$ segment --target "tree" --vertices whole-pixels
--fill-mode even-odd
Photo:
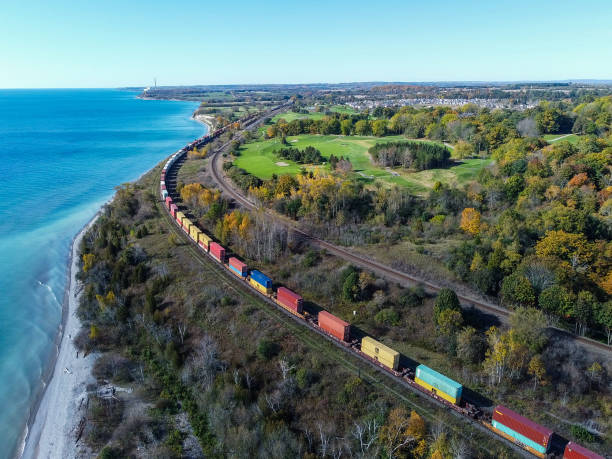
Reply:
[[[543,362],[540,355],[536,353],[532,358],[529,363],[527,372],[534,378],[534,391],[538,384],[545,385],[547,383],[545,378],[546,376],[546,370]]]
[[[510,315],[510,322],[511,326],[516,333],[518,338],[529,347],[531,351],[536,352],[540,351],[546,343],[547,339],[544,333],[548,325],[547,318],[541,310],[534,308],[519,307]]]
[[[460,310],[452,309],[445,309],[439,314],[437,318],[437,322],[438,330],[444,335],[449,337],[455,335],[455,334],[463,324],[463,318],[462,314]]]
[[[356,301],[359,295],[358,276],[357,272],[351,272],[345,279],[342,286],[342,294],[344,299],[348,301]]]
[[[457,356],[466,363],[476,363],[481,360],[484,352],[484,344],[483,340],[475,328],[471,327],[466,327],[457,334]]]
[[[461,311],[460,303],[458,298],[455,292],[448,288],[442,288],[439,292],[434,305],[434,321],[438,324],[438,319],[440,315],[443,311],[448,309],[452,310]]]
[[[372,124],[372,134],[378,137],[384,136],[386,134],[387,126],[387,121],[383,119],[375,120]]]
[[[570,294],[565,288],[557,285],[554,285],[543,290],[542,291],[538,298],[538,306],[544,311],[550,314],[561,315],[559,316],[569,317],[571,313],[573,304]]]
[[[612,345],[612,300],[606,302],[601,304],[597,309],[596,313],[596,317],[597,323],[603,327],[607,334],[607,341],[608,345]]]
[[[503,279],[500,294],[504,303],[509,305],[530,306],[534,306],[536,297],[535,292],[530,282],[525,276],[518,273],[513,273]]]
[[[470,143],[463,140],[459,140],[455,145],[453,152],[455,157],[459,159],[463,159],[471,157],[475,154],[475,149],[474,145]]]
[[[473,208],[466,208],[462,211],[461,218],[460,228],[468,233],[472,235],[476,235],[480,232],[481,220],[481,215],[479,211]]]
[[[341,134],[347,136],[351,134],[353,126],[351,120],[347,119],[341,121]]]
[[[391,410],[386,422],[380,430],[379,439],[384,447],[389,459],[399,456],[399,453],[410,444],[418,439],[413,434],[419,434],[423,431],[421,421],[423,420],[412,416],[409,419],[405,408],[400,406]]]
[[[589,243],[584,234],[569,233],[562,230],[553,230],[547,232],[545,236],[536,245],[535,249],[538,256],[543,258],[548,257],[555,257],[559,259],[566,265],[574,269],[587,269],[593,261],[595,257],[593,245]]]
[[[577,333],[582,336],[586,333],[588,325],[591,323],[594,311],[597,303],[595,297],[591,292],[583,290],[579,292],[577,299],[574,305],[573,315],[576,320]]]
[[[510,329],[507,333],[502,333],[495,327],[491,327],[486,333],[489,346],[483,366],[485,370],[489,375],[491,384],[499,384],[507,377],[511,379],[519,379],[528,363],[528,350],[523,341],[518,336],[514,329]]]
[[[92,268],[95,261],[95,255],[92,253],[86,253],[82,255],[83,265],[83,270],[85,273],[90,269]]]
[[[97,327],[96,326],[92,324],[90,327],[89,339],[92,341],[96,341],[99,335],[99,332]]]
[[[355,130],[356,135],[364,136],[368,135],[371,133],[371,129],[369,121],[365,120],[360,120],[355,123],[354,131]]]

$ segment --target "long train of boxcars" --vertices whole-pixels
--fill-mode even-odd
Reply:
[[[351,338],[350,324],[326,311],[321,311],[315,316],[303,310],[303,300],[300,295],[284,287],[273,288],[273,281],[258,270],[249,270],[246,264],[236,257],[229,257],[224,248],[193,223],[178,207],[168,192],[166,186],[166,178],[172,166],[190,150],[203,145],[220,136],[228,128],[222,128],[192,142],[171,156],[162,169],[160,185],[160,192],[165,208],[170,214],[173,220],[203,252],[222,265],[251,288],[272,301],[280,307],[302,320],[309,326],[346,347],[377,366],[442,404],[480,423],[495,433],[537,456],[543,458],[550,457],[549,453],[553,431],[530,420],[501,405],[496,406],[491,416],[462,399],[462,385],[424,365],[418,365],[415,370],[399,367],[400,353],[367,336],[360,341]],[[570,441],[565,447],[563,458],[576,458],[603,459],[602,456]],[[251,115],[240,122],[243,126],[254,121],[257,115]]]

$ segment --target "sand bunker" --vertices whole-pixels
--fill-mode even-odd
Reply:
[[[285,162],[280,161],[282,162],[278,162],[274,163],[278,166],[283,167],[289,166],[289,164]]]

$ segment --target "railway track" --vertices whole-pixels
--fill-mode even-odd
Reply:
[[[360,254],[356,254],[346,249],[311,235],[297,227],[298,226],[281,218],[268,210],[264,210],[267,215],[286,226],[312,245],[324,250],[357,266],[380,273],[388,279],[406,285],[422,285],[431,293],[438,293],[443,287],[434,283],[398,270]],[[222,169],[222,155],[229,145],[229,141],[213,152],[210,158],[210,170],[212,179],[221,191],[228,197],[244,208],[252,210],[257,209],[257,205],[251,201],[234,187],[227,179]],[[497,305],[459,293],[457,295],[463,307],[473,307],[487,313],[495,315],[501,322],[507,323],[511,312]],[[612,348],[606,344],[587,338],[578,336],[557,327],[550,327],[557,332],[571,338],[590,350],[590,351],[608,358],[612,355]],[[287,104],[267,113],[264,117],[255,119],[247,125],[243,127],[243,131],[252,130],[262,123],[265,117],[272,116],[285,110],[291,104]]]
[[[468,424],[477,431],[501,442],[520,456],[526,458],[530,458],[534,456],[514,442],[498,435],[482,422],[465,415],[442,401],[433,397],[396,374],[357,351],[351,346],[343,344],[333,337],[299,315],[279,306],[271,297],[253,289],[246,282],[228,271],[216,260],[204,252],[200,246],[191,239],[169,214],[163,205],[155,204],[159,211],[165,216],[165,220],[171,231],[187,244],[189,252],[206,270],[214,275],[230,289],[242,296],[254,301],[258,300],[270,307],[264,311],[269,315],[283,321],[287,325],[287,318],[299,331],[300,339],[306,344],[324,353],[324,348],[308,335],[308,331],[322,337],[335,348],[341,350],[377,372],[383,378],[377,378],[371,374],[363,373],[361,368],[347,359],[336,357],[346,369],[365,378],[371,384],[382,387],[384,391],[393,394],[426,415],[432,421],[440,419],[430,408],[418,404],[384,381],[391,382],[416,395],[420,399],[438,408],[444,409],[456,418]],[[173,195],[176,196],[176,171],[168,181]],[[478,448],[492,456],[493,452],[484,445],[480,444]],[[460,435],[456,427],[445,422],[448,427]],[[182,161],[177,161],[177,167],[181,165]]]

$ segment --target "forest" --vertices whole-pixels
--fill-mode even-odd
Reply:
[[[280,176],[264,182],[228,164],[225,168],[241,187],[261,202],[316,229],[321,234],[348,245],[410,243],[417,246],[445,243],[446,249],[433,251],[438,262],[454,273],[462,281],[484,295],[496,297],[507,307],[536,307],[580,335],[601,336],[607,343],[612,341],[612,177],[612,96],[572,103],[543,101],[536,109],[521,111],[480,109],[469,105],[456,109],[445,107],[416,109],[412,107],[386,108],[374,112],[383,117],[372,122],[367,114],[350,115],[335,113],[320,120],[299,119],[286,124],[280,119],[274,126],[283,135],[293,135],[313,127],[334,126],[350,125],[349,134],[365,134],[354,129],[357,123],[385,122],[384,132],[454,142],[454,158],[488,155],[495,161],[493,166],[482,171],[475,182],[460,188],[437,182],[427,197],[419,198],[402,189],[370,186],[345,174],[342,170],[306,172],[296,178]],[[394,147],[377,146],[371,151],[375,160],[396,163]],[[560,140],[549,144],[540,135],[573,131],[580,135],[575,143]]]
[[[139,455],[149,457],[339,457],[442,458],[459,455],[463,457],[509,457],[507,449],[429,403],[416,410],[414,404],[400,403],[368,365],[342,365],[347,355],[333,346],[304,335],[291,319],[272,312],[263,302],[232,287],[235,280],[227,280],[215,267],[200,263],[191,254],[191,245],[174,229],[151,190],[158,176],[159,169],[138,184],[121,187],[98,221],[86,234],[80,248],[81,270],[78,276],[85,286],[78,313],[84,326],[76,341],[79,351],[100,353],[93,372],[98,384],[133,388],[106,400],[91,394],[82,436],[97,457],[107,459]],[[305,275],[285,282],[310,282],[328,276],[318,287],[339,292],[348,304],[368,299],[383,285],[374,277],[297,244],[281,228],[256,215],[229,209],[218,193],[196,182],[181,186],[181,196],[203,228],[215,227],[214,235],[250,263],[258,263],[277,278],[297,266],[318,276]],[[404,291],[389,285],[389,295],[400,295],[410,304],[421,305],[424,297],[420,291]],[[391,315],[378,314],[381,325]]]
[[[400,166],[406,168],[417,170],[423,170],[448,166],[451,153],[447,147],[427,142],[407,141],[401,141],[399,142],[392,142],[378,143],[368,150],[374,162],[385,167],[391,167]]]

